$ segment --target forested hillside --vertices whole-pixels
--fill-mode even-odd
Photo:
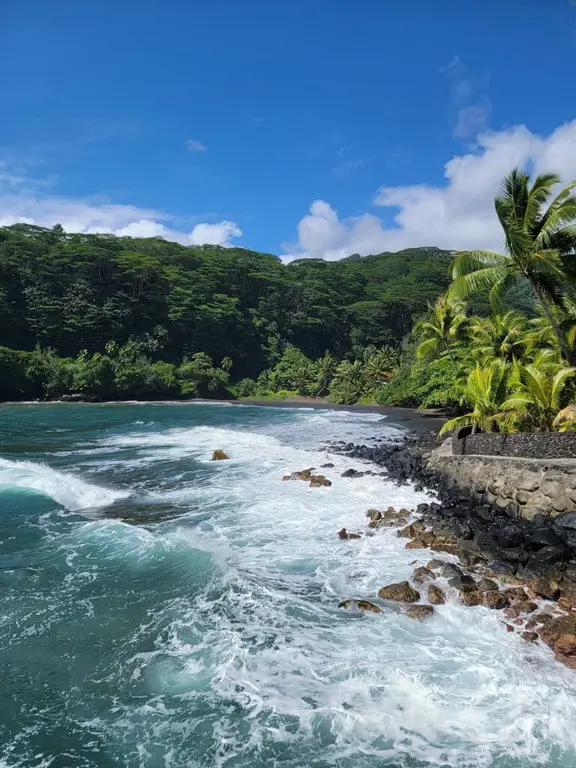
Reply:
[[[450,254],[435,248],[421,248],[360,258],[354,256],[338,262],[302,260],[285,265],[275,256],[242,249],[211,246],[187,247],[160,239],[136,239],[106,235],[66,234],[59,225],[50,230],[23,224],[0,229],[0,346],[29,351],[50,348],[60,357],[75,357],[85,349],[90,354],[103,351],[110,340],[121,346],[131,340],[143,345],[150,358],[178,365],[200,351],[217,363],[230,359],[233,378],[256,377],[262,370],[275,364],[288,343],[296,347],[315,360],[329,350],[338,359],[358,357],[366,347],[398,346],[409,331],[413,321],[449,284]]]

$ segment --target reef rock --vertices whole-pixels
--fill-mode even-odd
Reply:
[[[403,582],[392,584],[382,587],[379,591],[378,596],[381,598],[395,601],[411,603],[417,602],[420,598],[420,594],[410,585],[408,581],[403,581]]]

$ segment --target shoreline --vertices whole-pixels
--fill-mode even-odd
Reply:
[[[278,400],[270,399],[245,399],[237,400],[196,398],[185,400],[127,400],[90,402],[86,401],[49,400],[27,401],[1,401],[0,406],[21,405],[52,405],[56,404],[73,405],[132,405],[136,404],[169,405],[223,405],[280,408],[306,408],[312,410],[327,410],[357,413],[377,413],[389,419],[390,425],[421,435],[432,432],[437,433],[448,418],[439,411],[432,409],[418,409],[390,406],[346,404],[334,404],[318,398],[299,398]]]

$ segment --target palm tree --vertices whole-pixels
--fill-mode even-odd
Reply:
[[[389,346],[385,346],[371,354],[365,362],[364,373],[367,382],[370,387],[376,387],[387,382],[391,377],[394,371],[398,367],[399,361],[399,354],[397,350]]]
[[[416,351],[417,357],[421,359],[440,354],[446,350],[453,361],[451,346],[456,342],[461,334],[466,320],[465,307],[462,301],[446,295],[440,295],[430,310],[430,319],[416,323],[415,332],[420,335],[420,343]]]
[[[514,376],[518,383],[517,392],[507,400],[505,407],[516,412],[518,420],[529,428],[544,431],[552,431],[556,427],[563,394],[570,379],[576,372],[576,367],[570,367],[559,365],[555,362],[549,350],[543,350],[535,359],[533,363],[517,366],[517,371]],[[567,416],[563,420],[567,420]]]
[[[526,318],[516,312],[511,310],[502,315],[496,315],[486,318],[476,318],[471,321],[470,330],[473,341],[473,350],[476,358],[485,361],[495,358],[503,359],[511,363],[514,358],[521,356],[526,346],[526,328],[527,322]]]
[[[508,379],[510,367],[501,361],[496,360],[487,365],[476,364],[475,368],[470,372],[465,389],[463,401],[472,406],[472,411],[467,414],[453,418],[445,423],[440,431],[440,436],[446,432],[468,426],[485,431],[510,431],[511,425],[510,414],[506,406],[509,387]]]
[[[553,305],[560,305],[568,282],[573,281],[576,273],[576,197],[572,192],[576,186],[576,181],[566,186],[546,205],[560,179],[556,174],[544,174],[537,176],[531,185],[529,175],[515,168],[504,179],[502,192],[495,200],[495,209],[505,235],[505,254],[479,250],[461,252],[456,255],[453,267],[453,282],[449,292],[453,297],[464,299],[474,293],[489,289],[491,303],[496,309],[501,305],[504,294],[517,281],[527,281],[555,333],[566,360],[572,363],[576,357],[562,334],[552,309]]]

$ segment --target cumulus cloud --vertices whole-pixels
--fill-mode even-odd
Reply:
[[[494,213],[493,200],[498,191],[503,177],[515,166],[525,167],[535,172],[556,171],[567,181],[576,178],[576,120],[559,127],[546,137],[536,135],[522,125],[505,130],[480,134],[473,149],[465,154],[455,156],[445,164],[445,184],[438,185],[383,186],[377,192],[372,203],[387,210],[388,223],[370,213],[342,219],[327,201],[316,200],[298,224],[298,241],[296,245],[286,246],[286,259],[313,257],[333,260],[355,253],[363,255],[420,246],[436,246],[449,249],[483,248],[497,250],[503,247],[501,228]]]
[[[208,150],[207,146],[198,140],[192,139],[188,139],[185,143],[188,151],[195,152],[205,152]]]
[[[196,245],[207,244],[219,245],[225,247],[229,247],[232,245],[231,240],[242,236],[243,232],[235,222],[225,220],[215,224],[203,223],[197,224],[189,234],[189,238],[190,244]]]

